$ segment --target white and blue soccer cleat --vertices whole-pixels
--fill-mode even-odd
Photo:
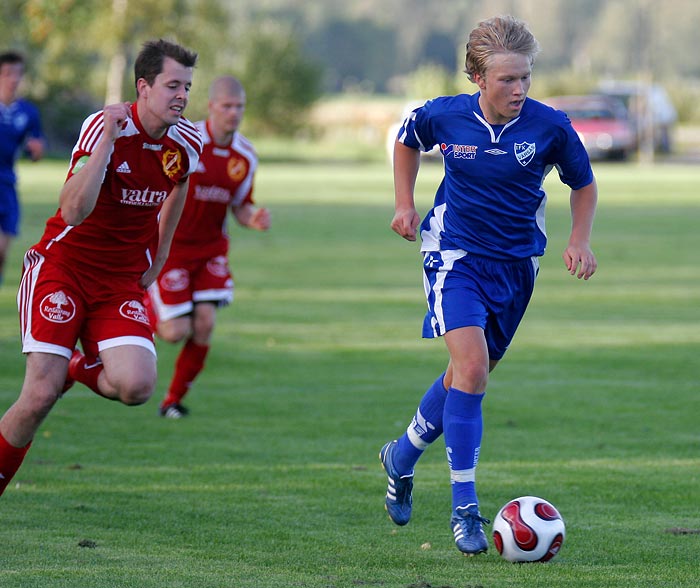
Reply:
[[[486,552],[488,548],[488,542],[485,534],[482,528],[482,524],[490,524],[489,520],[481,516],[477,504],[471,504],[465,507],[457,507],[453,512],[451,520],[451,525],[454,535],[457,548],[466,556],[471,556]]]
[[[394,451],[397,446],[397,441],[395,440],[385,444],[380,451],[379,458],[388,477],[388,485],[385,503],[385,508],[391,519],[395,524],[402,526],[407,524],[411,518],[412,504],[413,472],[402,476],[394,469],[392,456]]]

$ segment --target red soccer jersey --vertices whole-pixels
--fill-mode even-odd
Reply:
[[[203,137],[203,151],[197,168],[190,178],[190,183],[186,203],[172,243],[171,258],[189,258],[194,250],[199,258],[211,258],[221,255],[226,255],[228,251],[227,216],[228,208],[235,208],[247,202],[252,202],[254,176],[257,166],[257,156],[251,142],[237,131],[230,145],[222,147],[215,144],[210,133],[207,121],[201,121],[195,124]]]
[[[176,184],[183,181],[196,169],[202,145],[199,133],[191,122],[183,118],[160,139],[152,139],[141,126],[135,103],[131,106],[131,115],[116,140],[94,210],[79,226],[65,225],[59,209],[56,215],[48,219],[43,237],[35,248],[48,258],[76,269],[107,276],[111,273],[132,273],[139,277],[150,265],[150,251],[156,251],[158,235],[158,215],[163,202]],[[80,170],[82,159],[89,157],[103,135],[104,125],[103,114],[101,110],[87,118],[82,126],[79,138],[73,150],[67,180]]]

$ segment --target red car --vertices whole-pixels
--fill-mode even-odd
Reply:
[[[552,97],[542,101],[547,104],[566,113],[582,141],[591,159],[596,160],[610,159],[621,160],[627,159],[637,149],[637,142],[635,128],[623,103],[617,98],[601,95],[587,95],[583,96],[562,96]]]

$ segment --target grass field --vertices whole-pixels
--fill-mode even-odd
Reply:
[[[157,404],[169,378],[177,348],[159,343],[160,373],[156,397],[144,406],[129,408],[102,400],[79,385],[60,401],[43,426],[24,465],[0,501],[0,587],[5,588],[229,588],[302,587],[317,588],[689,587],[700,586],[700,388],[699,167],[597,166],[601,200],[594,241],[600,272],[587,284],[569,277],[560,259],[569,227],[567,195],[554,178],[550,179],[549,246],[532,305],[505,360],[492,376],[485,405],[485,431],[479,469],[479,491],[483,515],[492,518],[503,502],[527,493],[552,500],[567,521],[567,537],[560,555],[551,564],[515,565],[501,560],[494,549],[479,558],[463,558],[455,548],[451,537],[449,476],[441,440],[426,452],[416,471],[414,520],[405,528],[394,527],[382,509],[386,480],[376,457],[381,444],[403,432],[420,397],[446,363],[443,343],[418,338],[424,306],[417,246],[401,240],[388,229],[393,199],[390,169],[383,163],[352,164],[327,163],[262,163],[256,197],[272,209],[274,228],[268,235],[235,230],[232,258],[237,284],[235,305],[222,311],[208,365],[187,400],[193,416],[178,422],[156,417]],[[45,163],[20,168],[25,217],[23,238],[14,245],[5,284],[0,290],[0,412],[19,394],[23,372],[14,299],[23,249],[39,237],[45,218],[54,211],[65,164]],[[426,211],[440,175],[439,166],[425,165],[420,176],[421,209]]]

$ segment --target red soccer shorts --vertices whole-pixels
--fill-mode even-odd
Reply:
[[[200,259],[192,258],[188,259],[172,257],[168,259],[158,279],[148,290],[159,320],[164,321],[191,313],[196,302],[211,302],[221,306],[229,304],[233,301],[234,284],[226,255],[219,255],[212,258]]]
[[[36,352],[50,353],[70,358],[78,340],[82,343],[84,353],[89,360],[95,359],[101,350],[124,345],[139,345],[156,353],[151,330],[143,303],[144,291],[138,284],[138,276],[114,273],[107,275],[63,266],[30,249],[25,255],[23,272],[17,299],[23,348],[23,353]]]

